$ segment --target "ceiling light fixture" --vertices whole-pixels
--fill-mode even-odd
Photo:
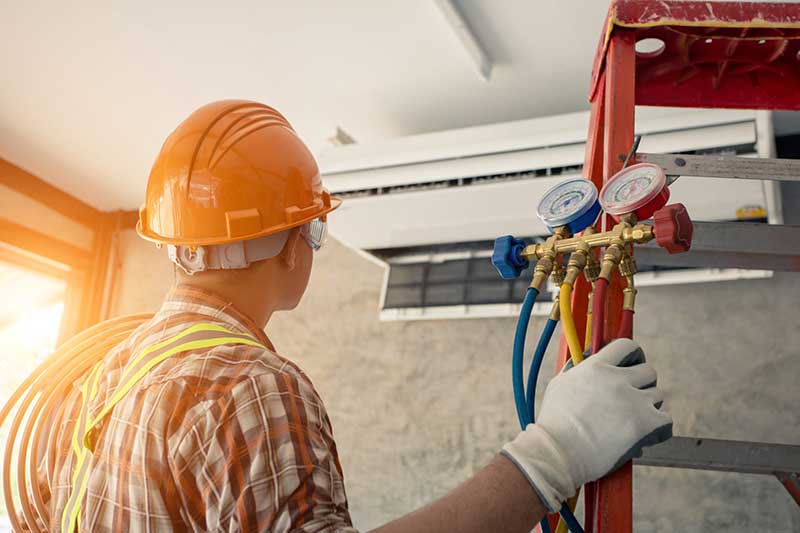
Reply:
[[[466,50],[477,69],[481,77],[486,81],[490,81],[493,63],[456,4],[454,0],[435,0],[441,10],[446,20]]]

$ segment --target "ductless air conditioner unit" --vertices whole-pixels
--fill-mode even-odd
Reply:
[[[530,238],[545,237],[548,232],[536,215],[536,206],[545,191],[563,179],[581,175],[589,116],[586,112],[410,136],[372,144],[333,147],[319,156],[326,187],[346,201],[331,221],[331,233],[347,245],[368,252],[389,264],[382,316],[388,318],[448,317],[514,313],[518,301],[513,284],[494,279],[496,295],[488,287],[490,271],[471,265],[485,263],[494,238],[505,233]],[[733,110],[692,110],[665,108],[637,108],[636,131],[643,136],[640,151],[650,153],[716,153],[758,157],[774,157],[772,137],[758,132],[771,132],[771,116],[753,111]],[[683,202],[695,220],[737,220],[737,213],[766,213],[777,218],[779,199],[771,182],[686,177],[673,184],[671,202]],[[458,267],[451,263],[455,278],[436,280],[436,265],[462,260]],[[706,281],[713,272],[683,274],[685,281]],[[717,278],[762,276],[766,274],[727,271]],[[391,271],[403,274],[401,283]],[[420,275],[408,278],[412,270]],[[672,273],[668,282],[677,282]]]

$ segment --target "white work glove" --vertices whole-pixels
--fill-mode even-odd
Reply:
[[[672,418],[660,409],[664,395],[656,386],[656,372],[645,360],[644,354],[638,344],[628,339],[618,339],[572,369],[569,364],[565,370],[552,379],[546,390],[540,413],[535,424],[531,424],[512,441],[503,447],[502,453],[519,467],[549,510],[553,513],[586,482],[593,481],[618,468],[634,457],[640,457],[642,447],[665,441],[672,436]]]

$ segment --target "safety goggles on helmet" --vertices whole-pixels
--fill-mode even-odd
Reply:
[[[326,222],[318,218],[307,223],[301,227],[301,235],[315,252],[320,249],[325,243],[327,239],[327,226]]]

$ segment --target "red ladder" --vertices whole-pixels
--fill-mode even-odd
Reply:
[[[634,140],[634,105],[694,107],[800,110],[800,4],[782,3],[666,1],[654,0],[615,0],[611,3],[594,62],[589,100],[592,104],[583,175],[600,189],[607,180],[620,170]],[[627,533],[632,531],[632,466],[630,462],[618,471],[585,488],[586,531],[597,533]],[[622,312],[624,282],[617,273],[609,285],[604,339],[609,342],[618,330]],[[572,305],[577,330],[581,336],[585,330],[589,284],[582,276],[575,285]],[[658,39],[650,44],[663,44],[647,53],[637,53],[634,46],[643,39]],[[558,361],[559,368],[569,359],[566,341],[562,335]],[[602,231],[614,225],[608,216],[598,223],[597,231]],[[553,529],[558,521],[556,516],[550,519]]]

